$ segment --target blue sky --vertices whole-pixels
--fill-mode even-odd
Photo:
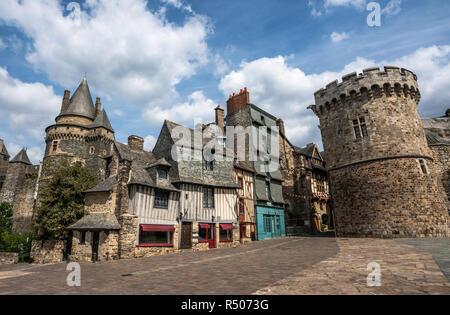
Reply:
[[[0,116],[0,134],[12,156],[22,147],[27,147],[31,159],[36,162],[42,159],[44,148],[44,130],[59,112],[62,94],[66,88],[73,92],[86,72],[93,97],[100,96],[114,128],[118,141],[125,142],[130,133],[146,137],[146,148],[151,150],[164,118],[192,127],[196,118],[208,123],[214,119],[213,108],[218,104],[225,106],[228,95],[245,87],[249,88],[252,103],[285,120],[288,136],[295,145],[303,146],[310,142],[321,142],[317,119],[306,107],[314,102],[313,92],[347,73],[373,66],[393,65],[407,68],[418,74],[422,97],[419,111],[423,117],[441,116],[450,103],[450,2],[446,0],[378,0],[383,13],[380,27],[368,27],[367,22],[366,0],[248,0],[244,1],[222,0],[93,0],[79,1],[81,13],[78,18],[76,11],[67,7],[71,1],[43,0],[10,0],[0,2]]]

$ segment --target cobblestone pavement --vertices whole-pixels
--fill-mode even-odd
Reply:
[[[423,249],[429,252],[433,257],[436,262],[440,268],[450,281],[450,238],[443,238],[441,239],[399,239],[398,241],[405,244],[414,246],[418,248]]]
[[[382,240],[317,238],[291,238],[256,242],[235,248],[196,252],[187,251],[177,254],[140,259],[81,264],[81,288],[69,288],[66,283],[66,264],[0,266],[0,294],[183,294],[206,295],[217,294],[232,295],[263,294],[397,294],[401,293],[434,294],[450,293],[450,284],[429,253],[421,249],[394,241]],[[382,286],[378,288],[370,288],[366,287],[367,264],[373,261],[380,263],[382,270]]]
[[[384,294],[450,294],[450,284],[434,260],[431,254],[423,250],[391,240],[369,239],[336,239],[339,247],[339,252],[335,257],[329,258],[282,280],[277,283],[256,292],[256,294]],[[370,271],[367,271],[368,263],[375,262],[381,266],[381,287],[368,287],[366,279]]]

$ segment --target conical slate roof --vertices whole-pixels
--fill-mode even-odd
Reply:
[[[0,139],[0,154],[4,155],[5,156],[10,157],[10,156],[7,150],[5,145],[4,144],[3,140]]]
[[[93,128],[102,127],[103,127],[113,132],[114,132],[108,117],[105,110],[103,109],[98,115],[95,119],[91,127]]]
[[[95,119],[95,109],[90,92],[87,81],[86,77],[85,77],[75,92],[70,100],[69,106],[64,112],[59,115],[61,116],[70,115],[74,115],[86,117],[91,119]]]
[[[32,164],[29,159],[25,149],[23,149],[9,162],[12,163],[22,163],[30,165],[32,165]]]

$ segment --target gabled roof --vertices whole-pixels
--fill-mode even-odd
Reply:
[[[87,81],[86,77],[85,77],[73,95],[68,106],[66,110],[58,116],[74,115],[86,117],[94,120],[95,116],[95,109],[90,92]]]
[[[450,145],[450,139],[439,136],[437,133],[425,129],[425,133],[428,145],[430,146],[437,145]]]
[[[114,175],[101,182],[96,186],[93,188],[89,190],[85,191],[85,193],[100,192],[108,192],[113,190],[113,189],[117,184],[117,175]]]
[[[107,212],[100,213],[91,213],[83,217],[79,221],[72,225],[68,227],[69,230],[84,231],[90,231],[113,230],[120,230],[121,228],[115,215]]]
[[[23,163],[28,165],[32,165],[32,164],[29,159],[25,149],[23,149],[9,162],[12,163]]]
[[[10,157],[10,156],[7,150],[5,144],[4,146],[4,142],[1,138],[0,141],[0,154],[1,154],[5,156]]]
[[[110,131],[114,132],[109,119],[107,115],[105,110],[103,109],[98,115],[91,126],[91,128],[95,128],[102,127]]]
[[[148,166],[148,168],[154,167],[157,166],[164,166],[171,167],[171,164],[164,158],[160,158],[160,159]]]

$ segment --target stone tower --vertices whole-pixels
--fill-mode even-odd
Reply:
[[[386,66],[383,72],[378,68],[365,69],[362,74],[353,73],[342,77],[343,82],[334,81],[315,93],[315,105],[309,106],[320,119],[320,127],[329,170],[332,194],[334,202],[336,228],[338,236],[374,237],[434,237],[449,236],[448,204],[431,156],[417,108],[420,98],[416,75],[409,70]]]
[[[98,97],[94,106],[86,78],[85,77],[71,98],[70,97],[70,91],[65,91],[63,99],[60,114],[55,118],[56,124],[47,127],[46,132],[46,148],[44,162],[61,158],[65,158],[71,161],[80,161],[87,165],[99,175],[103,180],[107,171],[108,159],[111,157],[112,147],[115,140],[114,131],[111,125],[105,110],[101,108],[101,101]]]

